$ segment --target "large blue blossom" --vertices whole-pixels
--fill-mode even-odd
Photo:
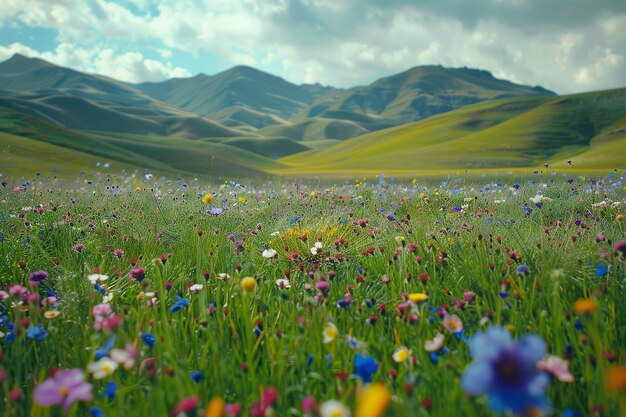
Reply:
[[[372,357],[368,356],[364,356],[358,353],[354,357],[355,375],[360,376],[365,383],[370,383],[372,380],[372,374],[375,373],[378,368],[378,364]]]
[[[549,382],[549,378],[547,374],[541,372],[536,368],[536,364],[546,353],[545,343],[542,338],[536,335],[527,335],[518,341],[513,341],[508,331],[502,327],[494,326],[485,331],[475,334],[470,341],[470,353],[475,360],[466,370],[461,381],[462,387],[468,394],[475,395],[487,394],[489,406],[494,412],[504,412],[511,409],[514,413],[520,413],[532,408],[545,408],[549,406],[549,402],[545,392]]]

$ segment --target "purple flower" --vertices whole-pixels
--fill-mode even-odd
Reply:
[[[131,270],[129,276],[130,274],[130,278],[139,282],[143,281],[145,277],[145,269],[142,267],[138,268],[136,268]]]
[[[212,215],[214,216],[218,216],[224,212],[224,210],[223,208],[215,207],[210,208],[212,209],[207,210],[207,213]]]
[[[546,408],[549,404],[545,391],[549,382],[548,375],[538,370],[536,364],[546,353],[545,343],[542,338],[536,335],[527,335],[518,341],[514,341],[506,329],[495,325],[484,331],[474,335],[469,342],[471,355],[476,361],[467,368],[461,380],[461,384],[466,393],[473,395],[487,394],[489,406],[492,411],[500,413],[511,410],[515,413],[522,413],[532,408]]]
[[[45,406],[55,405],[57,404],[62,405],[64,412],[68,412],[74,401],[89,401],[93,399],[92,389],[92,385],[84,381],[84,375],[82,370],[78,369],[65,370],[57,371],[55,375],[35,387],[34,392],[34,400],[38,405]]]
[[[39,271],[35,271],[30,274],[29,277],[29,283],[32,287],[38,285],[44,281],[48,279],[48,274],[46,271],[40,270]]]

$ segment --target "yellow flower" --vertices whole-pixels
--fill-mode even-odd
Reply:
[[[402,346],[398,348],[397,348],[393,354],[392,357],[395,362],[400,363],[405,361],[410,358],[411,352],[407,347],[403,346]]]
[[[225,405],[224,401],[221,397],[217,396],[212,398],[212,400],[208,403],[204,417],[221,417],[223,413]]]
[[[357,401],[355,413],[355,417],[381,417],[391,401],[391,393],[383,383],[373,383],[362,391],[357,398]]]
[[[135,191],[141,191],[141,187],[139,186],[138,185],[135,189]]]
[[[504,327],[511,333],[513,333],[516,329],[515,325],[509,324]]]
[[[415,303],[419,303],[427,300],[428,299],[428,295],[424,293],[412,293],[408,295],[409,300]]]
[[[202,203],[207,204],[209,204],[213,202],[214,201],[214,197],[212,194],[208,193],[202,197]]]
[[[585,299],[580,299],[574,302],[573,307],[575,311],[582,314],[586,314],[590,313],[594,311],[598,308],[598,302],[594,299],[589,298]]]
[[[620,214],[616,216],[615,220],[619,222],[625,221],[624,220],[624,215]]]
[[[316,195],[315,191],[311,191],[310,194],[311,197],[314,197]]]
[[[255,289],[256,285],[256,280],[252,277],[246,277],[241,280],[241,286],[243,290],[248,291],[252,291]]]
[[[418,198],[423,199],[427,196],[423,193],[420,193],[418,196]]]
[[[238,200],[239,203],[242,204],[246,203],[247,199],[246,201],[246,198],[243,197],[239,197]]]

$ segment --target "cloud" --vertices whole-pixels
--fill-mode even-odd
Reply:
[[[47,51],[41,52],[20,43],[14,43],[8,46],[0,46],[0,60],[6,60],[16,53],[31,57],[37,57],[61,66],[68,67],[83,72],[101,74],[123,81],[136,83],[146,81],[160,81],[175,77],[188,77],[192,74],[186,69],[179,67],[175,67],[170,63],[164,63],[154,60],[145,58],[140,52],[130,52],[122,54],[116,54],[114,50],[109,48],[97,49],[77,48],[73,45],[66,43],[62,43],[53,51]]]
[[[61,61],[81,63],[82,67],[130,80],[149,79],[186,74],[185,70],[163,60],[171,60],[181,52],[193,56],[194,72],[214,72],[239,64],[253,65],[296,82],[318,82],[344,87],[369,83],[376,79],[417,65],[436,64],[455,67],[464,66],[486,69],[499,76],[531,85],[542,85],[562,93],[626,85],[626,2],[622,0],[473,0],[436,0],[431,1],[395,0],[216,0],[209,2],[178,2],[174,0],[66,1],[36,0],[4,0],[0,5],[0,24],[51,28],[57,31],[58,45],[52,55]],[[205,68],[208,56],[219,68]],[[67,45],[78,51],[60,51],[61,45]],[[149,60],[149,51],[161,55]]]

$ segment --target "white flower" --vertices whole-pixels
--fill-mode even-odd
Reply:
[[[327,327],[323,330],[323,343],[329,343],[333,341],[338,334],[338,330],[336,326],[332,323],[328,323]]]
[[[540,202],[549,202],[554,201],[550,198],[549,197],[545,197],[541,191],[538,191],[536,195],[533,197],[529,199],[532,203],[536,204]]]
[[[202,290],[205,287],[201,284],[195,284],[190,287],[189,288],[190,293],[196,293]]]
[[[219,273],[217,276],[218,279],[224,281],[226,281],[230,279],[231,277],[229,274],[225,273]]]
[[[267,248],[269,249],[265,249],[262,253],[262,256],[266,258],[273,258],[277,255],[277,251],[271,248]]]
[[[313,255],[317,255],[319,251],[323,248],[323,246],[322,242],[316,241],[314,245],[310,250]]]
[[[439,333],[431,340],[429,340],[424,343],[424,347],[426,351],[431,352],[435,352],[439,351],[443,347],[445,339],[445,338],[444,334]]]
[[[107,357],[103,357],[97,361],[89,364],[87,368],[89,372],[93,374],[94,379],[102,379],[112,375],[114,371],[118,368],[118,365],[119,364]]]
[[[93,286],[94,285],[97,284],[96,283],[105,281],[109,278],[108,275],[104,275],[95,273],[87,276],[87,278]]]
[[[291,285],[289,280],[285,279],[277,279],[276,282],[279,288],[284,289],[282,288],[287,289],[291,288]]]
[[[110,303],[113,299],[114,298],[114,294],[112,293],[107,293],[103,298],[102,303],[105,304],[110,304]]]
[[[321,417],[350,417],[351,415],[350,410],[342,403],[336,400],[328,400],[320,405],[319,412]]]

